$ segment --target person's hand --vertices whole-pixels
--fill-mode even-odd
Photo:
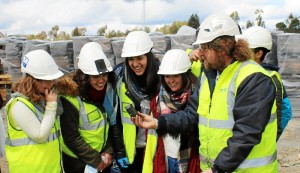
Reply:
[[[189,54],[189,58],[191,62],[200,60],[201,56],[201,54],[200,49],[194,49],[196,50],[191,50],[193,51]]]
[[[57,100],[57,94],[52,90],[49,91],[48,89],[45,89],[45,94],[44,92],[45,96],[46,102],[56,102]]]
[[[142,128],[151,129],[156,129],[158,125],[157,119],[156,119],[151,116],[138,112],[138,116],[132,117],[131,116],[131,121],[137,126]]]
[[[128,158],[126,157],[122,157],[124,158],[117,159],[117,160],[119,164],[122,168],[127,168],[129,164]]]
[[[107,167],[112,164],[113,158],[111,154],[107,153],[102,153],[101,156],[102,160],[97,167],[97,169],[101,172]]]
[[[203,173],[213,173],[212,169],[208,169],[202,172]]]

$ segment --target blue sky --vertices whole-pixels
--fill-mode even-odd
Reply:
[[[143,26],[143,0],[0,0],[0,32],[8,35],[13,34],[36,34],[42,31],[50,31],[53,26],[58,25],[61,31],[65,31],[69,34],[76,27],[85,27],[87,30],[87,35],[96,35],[98,29],[103,26],[107,25],[109,30],[117,30],[126,31],[124,30]],[[200,23],[207,16],[213,13],[223,13],[228,15],[234,11],[238,11],[240,18],[240,24],[243,28],[247,20],[254,21],[256,16],[254,13],[256,9],[262,9],[264,13],[262,15],[268,29],[275,29],[275,24],[284,21],[291,12],[295,16],[300,16],[299,2],[296,0],[145,0],[145,24],[150,27],[152,31],[165,24],[170,24],[174,21],[187,21],[192,14],[197,14],[200,18]]]

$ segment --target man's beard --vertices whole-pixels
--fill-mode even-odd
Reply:
[[[202,63],[204,63],[204,66],[207,71],[209,71],[213,69],[212,65],[206,60]]]
[[[209,63],[206,58],[206,60],[204,60],[203,64],[204,62],[204,66],[207,71],[215,70],[219,71],[223,71],[226,67],[226,65],[224,59],[221,57],[217,56],[216,59],[217,60],[213,63]]]

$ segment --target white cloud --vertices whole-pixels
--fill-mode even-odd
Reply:
[[[86,27],[88,35],[95,35],[100,27],[107,25],[109,30],[119,30],[123,31],[134,28],[137,25],[141,26],[143,21],[142,12],[142,0],[2,0],[0,3],[0,32],[8,34],[36,34],[42,31],[50,31],[53,26],[58,25],[61,31],[65,31],[69,33],[76,27]],[[221,13],[229,14],[234,11],[238,11],[240,18],[240,24],[243,25],[249,20],[254,21],[256,17],[254,13],[256,9],[262,9],[264,12],[262,16],[268,28],[275,28],[275,24],[282,21],[287,18],[290,12],[299,17],[298,2],[294,0],[229,0],[225,1],[213,0],[207,1],[185,0],[145,0],[145,19],[146,25],[153,29],[164,24],[170,24],[175,21],[187,21],[191,15],[195,13],[199,16],[201,22],[208,15],[216,12]]]

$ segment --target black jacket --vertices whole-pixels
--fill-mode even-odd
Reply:
[[[213,168],[212,168],[214,172],[232,172],[244,161],[254,146],[260,142],[262,134],[270,118],[270,113],[275,97],[275,86],[270,78],[261,73],[254,73],[246,78],[239,86],[235,100],[233,111],[235,123],[232,130],[234,135],[227,141],[228,146],[223,149],[216,158]],[[158,118],[159,124],[157,132],[161,134],[168,132],[173,132],[189,131],[193,129],[192,127],[198,126],[198,119],[199,117],[197,113],[199,93],[199,85],[193,94],[189,99],[186,109],[178,112],[171,116],[162,116]],[[216,80],[216,72],[207,72],[204,70],[210,85],[214,85],[214,81]],[[213,90],[214,86],[209,88]],[[253,122],[261,122],[259,123],[251,123]]]
[[[79,122],[79,112],[75,106],[62,96],[61,100],[64,110],[64,111],[60,119],[62,136],[65,144],[72,152],[78,156],[78,158],[73,158],[63,153],[63,162],[64,168],[66,172],[75,172],[79,170],[83,170],[87,163],[88,164],[96,168],[102,160],[101,157],[101,153],[104,152],[113,154],[112,142],[111,141],[113,137],[112,132],[113,128],[109,128],[108,140],[107,140],[106,144],[100,153],[92,148],[85,141],[81,136],[78,130]],[[75,82],[70,79],[72,78],[65,77],[65,79],[60,79],[57,86],[61,95],[78,96],[77,87]],[[101,103],[92,103],[96,106],[101,110],[105,111]],[[85,100],[86,103],[91,101]],[[69,82],[64,82],[67,80]]]

